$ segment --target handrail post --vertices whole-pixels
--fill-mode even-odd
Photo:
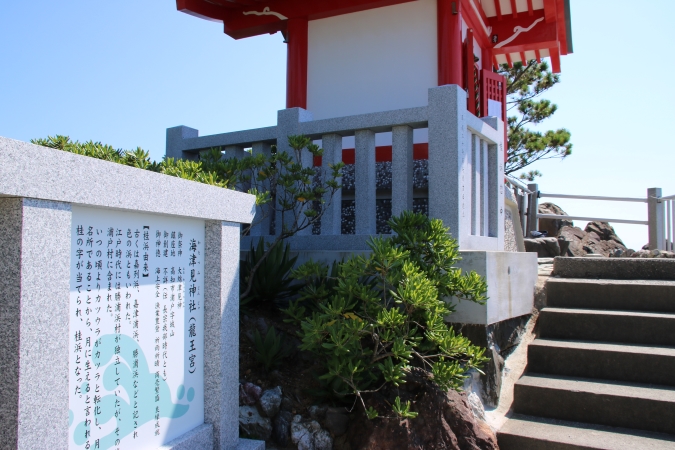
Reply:
[[[653,250],[655,249],[664,250],[666,249],[664,231],[664,206],[660,199],[662,195],[662,188],[649,188],[647,196],[648,202],[648,217],[649,239],[649,249]]]
[[[538,197],[539,195],[538,184],[534,183],[532,184],[528,184],[528,188],[532,193],[528,195],[528,204],[527,233],[526,238],[531,237],[531,231],[537,231],[539,225],[537,216],[538,212]]]
[[[355,234],[367,235],[376,234],[376,180],[375,133],[371,130],[366,129],[355,131],[355,164],[354,168],[355,180]]]
[[[326,194],[325,203],[321,206],[325,209],[321,217],[321,221],[320,235],[340,235],[341,231],[342,219],[341,215],[342,207],[342,190],[338,189],[330,200],[329,193]],[[322,136],[322,146],[324,151],[322,159],[322,176],[327,177],[331,172],[331,166],[342,161],[342,136],[335,134],[327,134]]]

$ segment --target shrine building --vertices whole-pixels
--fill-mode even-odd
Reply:
[[[561,72],[560,57],[572,52],[572,43],[569,0],[214,0],[177,0],[177,10],[202,18],[223,23],[225,34],[235,39],[282,32],[288,49],[286,106],[303,108],[312,112],[313,120],[423,106],[427,104],[427,92],[430,87],[453,84],[463,87],[468,95],[467,109],[479,117],[489,116],[505,117],[503,79],[492,72],[499,65],[549,57],[553,73]],[[425,139],[421,134],[415,141]]]

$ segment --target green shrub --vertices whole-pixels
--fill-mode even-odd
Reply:
[[[378,391],[387,384],[398,386],[405,381],[411,365],[430,373],[435,383],[442,389],[461,389],[467,371],[480,366],[487,359],[483,357],[484,349],[474,346],[445,323],[444,318],[453,311],[443,298],[455,297],[481,303],[486,301],[487,286],[484,280],[474,272],[463,274],[454,265],[459,259],[458,247],[440,220],[430,220],[424,215],[407,212],[389,222],[395,235],[390,238],[375,237],[368,242],[372,253],[368,256],[354,256],[339,265],[337,280],[327,276],[327,267],[314,263],[304,264],[294,274],[307,284],[301,292],[302,300],[293,301],[285,312],[300,328],[301,349],[312,352],[324,367],[320,379],[338,396],[356,396],[372,419],[378,413],[368,406],[363,394]],[[408,404],[400,405],[400,397],[392,408],[399,417],[415,417]],[[313,302],[314,307],[308,308],[300,304]]]
[[[254,343],[256,350],[255,356],[257,361],[263,365],[266,371],[278,366],[283,360],[292,353],[291,347],[286,343],[283,333],[277,333],[274,327],[269,327],[268,332],[263,340],[257,328],[254,333]]]
[[[252,303],[279,301],[295,294],[301,286],[293,285],[294,281],[289,275],[298,257],[289,257],[290,245],[278,244],[271,250],[267,257],[263,258],[269,246],[261,236],[256,247],[251,243],[250,251],[241,265],[241,280],[240,288],[243,292],[249,283],[249,277],[253,277],[249,294],[240,300],[241,305],[248,305]],[[250,270],[257,265],[259,266],[254,273]]]

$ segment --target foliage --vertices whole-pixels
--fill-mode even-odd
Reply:
[[[546,99],[536,100],[536,98],[561,81],[558,74],[552,74],[546,61],[540,63],[535,60],[531,60],[525,66],[521,62],[515,63],[512,68],[507,65],[500,66],[498,73],[505,76],[507,80],[507,107],[509,111],[515,110],[518,115],[508,116],[508,153],[504,173],[509,174],[520,170],[540,160],[556,158],[564,159],[572,153],[571,134],[567,129],[549,130],[543,133],[529,129],[528,125],[538,125],[557,111],[557,106]],[[542,174],[537,170],[532,170],[519,176],[524,179],[532,180]]]
[[[280,300],[288,297],[296,293],[300,287],[293,285],[293,280],[288,276],[298,257],[289,257],[290,246],[286,244],[285,246],[279,245],[272,249],[269,254],[261,263],[255,273],[251,273],[251,268],[257,265],[265,253],[266,247],[265,240],[261,237],[256,247],[251,243],[250,251],[246,259],[241,265],[241,277],[243,281],[242,288],[248,285],[249,277],[253,278],[249,294],[245,297],[241,297],[240,302],[242,306],[255,302]]]
[[[288,146],[291,152],[281,151],[274,145],[269,154],[250,155],[242,158],[223,158],[222,148],[213,148],[200,152],[199,161],[166,159],[158,163],[150,160],[149,153],[139,148],[133,151],[116,149],[100,143],[71,141],[68,136],[58,136],[31,140],[35,144],[144,169],[224,188],[240,190],[255,195],[259,210],[252,225],[243,231],[248,234],[250,228],[270,217],[276,221],[276,233],[265,250],[249,268],[249,272],[242,294],[243,298],[250,298],[256,278],[255,273],[281,241],[317,223],[331,202],[334,195],[341,187],[339,180],[343,163],[331,164],[328,169],[302,166],[303,152],[309,152],[311,158],[323,156],[323,150],[306,136],[288,136]]]
[[[261,336],[257,328],[254,333],[254,343],[256,350],[255,356],[257,361],[263,365],[266,371],[278,366],[283,360],[291,354],[291,347],[285,341],[283,333],[277,333],[274,327],[269,327],[264,340]]]
[[[302,298],[290,304],[286,312],[288,320],[300,326],[301,349],[313,353],[324,368],[320,377],[337,396],[355,396],[372,419],[378,412],[367,406],[364,394],[376,392],[388,384],[397,387],[404,382],[411,366],[430,372],[435,383],[442,389],[460,389],[467,370],[478,367],[486,360],[483,356],[484,349],[474,346],[445,323],[444,318],[453,310],[442,298],[454,296],[460,299],[484,303],[487,289],[485,281],[473,272],[462,275],[454,265],[459,259],[458,247],[440,220],[431,220],[423,215],[406,212],[388,222],[395,234],[390,238],[376,237],[369,240],[370,256],[355,255],[337,266],[338,277],[328,277],[327,267],[314,263],[305,264],[294,272],[294,276],[307,284],[301,292]],[[392,408],[399,417],[414,417],[409,404],[400,405],[400,397]],[[313,308],[299,305],[302,301],[313,303]]]

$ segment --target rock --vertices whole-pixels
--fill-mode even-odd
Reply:
[[[628,253],[628,249],[624,245],[611,226],[605,222],[589,222],[584,231],[577,227],[565,226],[559,231],[559,236],[563,236],[569,243],[569,250],[567,255],[572,256],[585,256],[589,254],[596,254],[607,257],[617,253],[618,249],[622,254]]]
[[[272,433],[272,424],[270,419],[260,415],[255,407],[249,406],[240,406],[239,411],[239,424],[240,428],[245,435],[251,438],[256,439],[265,440],[269,439]]]
[[[324,419],[327,409],[327,408],[328,407],[324,406],[313,405],[308,408],[308,412],[310,416],[312,419],[320,421]]]
[[[282,447],[287,447],[291,440],[291,422],[293,418],[291,413],[287,411],[281,411],[272,421],[273,428],[272,429],[272,437],[274,441]]]
[[[249,382],[239,385],[239,405],[255,405],[261,397],[262,393],[262,389],[258,386]]]
[[[333,434],[333,436],[341,436],[346,432],[349,420],[349,416],[344,408],[330,408],[326,411],[324,423],[325,428]]]
[[[558,238],[554,237],[541,237],[543,238],[524,239],[525,249],[526,252],[535,252],[538,256],[542,258],[560,256],[561,254],[560,244]]]
[[[331,436],[327,431],[322,429],[319,423],[315,420],[304,420],[301,415],[296,415],[291,424],[291,439],[293,443],[297,445],[298,450],[331,450],[333,443]]]
[[[483,404],[489,407],[497,407],[501,390],[504,362],[505,358],[513,351],[520,342],[525,332],[530,315],[525,315],[488,325],[466,324],[451,324],[456,331],[469,339],[473,344],[487,349],[485,355],[489,360],[482,368],[484,375],[474,374],[477,380],[465,385],[465,390],[476,392],[479,396]]]
[[[658,250],[649,250],[643,249],[636,252],[630,253],[629,257],[638,258],[675,258],[675,252]]]
[[[259,403],[260,406],[264,415],[270,418],[274,417],[279,411],[281,405],[282,399],[282,391],[280,386],[275,387],[277,388],[266,390],[260,398]]]
[[[428,374],[414,367],[406,380],[406,390],[400,390],[393,387],[386,387],[377,393],[369,396],[368,403],[378,410],[381,416],[392,416],[391,405],[399,394],[403,403],[411,400],[412,410],[419,413],[417,417],[412,419],[386,418],[368,420],[361,407],[351,421],[347,433],[351,450],[446,450],[498,450],[496,435],[486,423],[475,418],[465,394],[454,391],[443,392],[431,381]]]
[[[484,407],[479,397],[475,392],[468,393],[468,401],[474,415],[478,419],[485,422],[485,414]]]
[[[573,221],[561,219],[539,219],[539,225],[538,227],[540,231],[547,231],[549,237],[555,237],[559,235],[559,231],[565,226],[573,226]],[[547,202],[539,204],[538,209],[539,214],[544,214],[567,215],[567,213],[553,203]]]

